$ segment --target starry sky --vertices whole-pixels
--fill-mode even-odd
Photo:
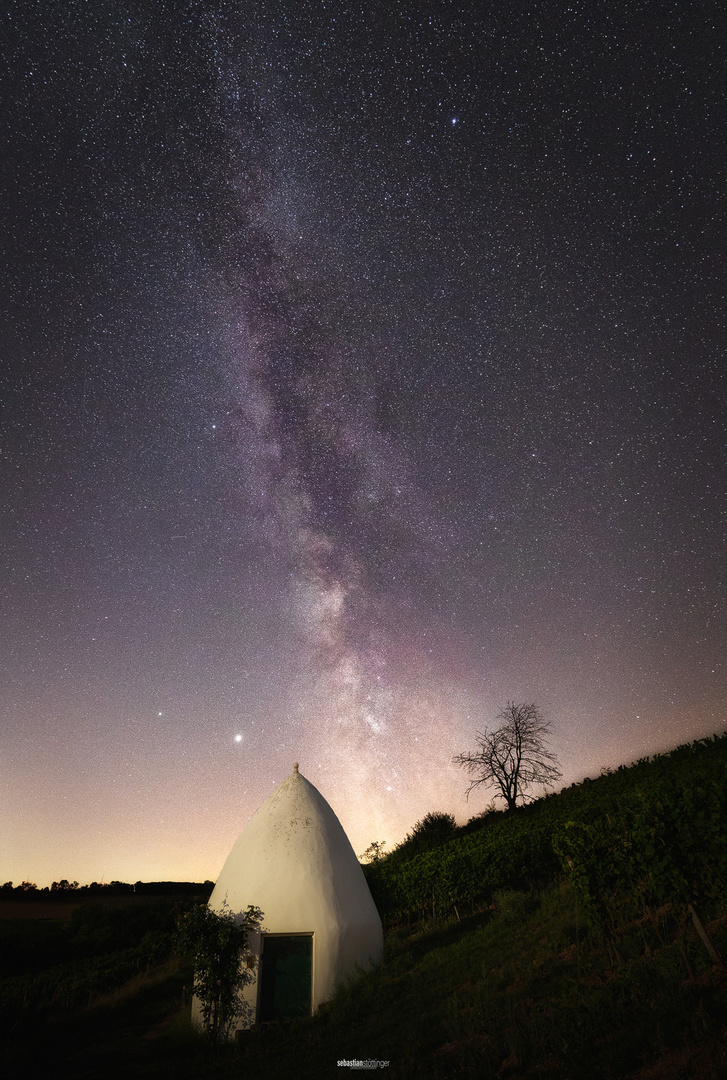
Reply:
[[[1,14],[8,73],[2,105],[0,307],[2,311],[0,655],[0,878],[4,881],[214,879],[242,826],[296,762],[332,805],[359,853],[374,839],[396,843],[429,810],[451,811],[460,823],[487,806],[487,793],[464,797],[469,778],[451,762],[510,700],[536,702],[549,720],[566,783],[725,728],[724,509],[726,198],[725,13],[721,3],[572,0],[387,3],[170,0],[15,0]]]

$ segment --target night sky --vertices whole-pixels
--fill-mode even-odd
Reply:
[[[464,799],[469,777],[451,763],[509,700],[536,702],[551,723],[565,783],[725,728],[724,512],[726,200],[725,14],[722,2],[346,3],[19,0],[5,5],[1,164],[2,452],[0,619],[0,880],[215,879],[239,830],[295,762],[333,806],[359,854],[374,839],[396,843],[429,810],[450,811],[460,823],[487,806],[487,792]]]

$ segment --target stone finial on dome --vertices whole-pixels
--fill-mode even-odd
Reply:
[[[299,764],[300,763],[296,762],[293,765],[293,772],[297,774],[299,770]]]

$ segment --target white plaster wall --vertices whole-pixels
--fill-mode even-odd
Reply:
[[[226,908],[234,913],[242,912],[251,904],[263,909],[262,930],[272,933],[313,932],[313,1010],[330,998],[337,984],[355,975],[357,968],[368,969],[381,963],[383,943],[380,919],[356,855],[336,815],[317,789],[295,770],[255,813],[236,842],[220,874],[208,905],[214,910]],[[258,988],[254,984],[247,988],[246,999],[255,1006]],[[259,936],[251,936],[249,943],[256,956],[260,954]]]

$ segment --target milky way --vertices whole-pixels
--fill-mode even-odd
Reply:
[[[294,763],[323,791],[361,852],[375,838],[394,843],[428,810],[451,810],[461,822],[486,805],[463,800],[468,779],[451,764],[508,700],[535,701],[550,721],[566,782],[723,728],[725,713],[722,519],[724,504],[725,137],[719,54],[725,30],[721,8],[538,4],[521,14],[504,4],[366,5],[156,4],[18,4],[5,15],[11,75],[3,113],[3,549],[3,779],[0,872],[4,880],[214,878],[240,827]]]

